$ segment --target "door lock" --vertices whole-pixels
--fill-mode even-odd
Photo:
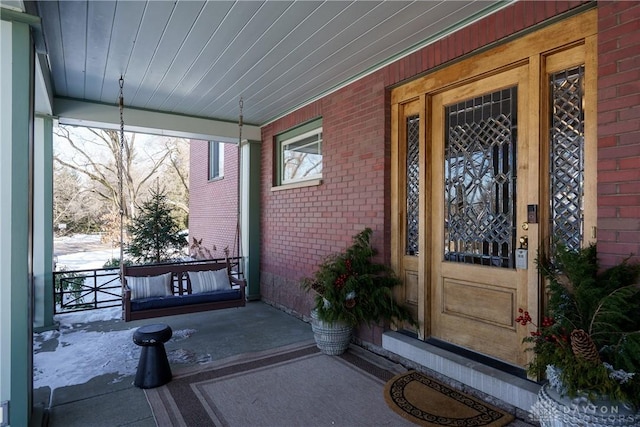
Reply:
[[[525,230],[525,231],[529,229],[529,223],[527,222],[523,222],[522,225],[522,229]]]
[[[528,236],[524,235],[519,238],[520,248],[521,249],[528,249]]]
[[[515,267],[518,269],[528,269],[528,236],[524,235],[519,238],[520,247],[515,251],[516,256],[515,263],[516,263]]]

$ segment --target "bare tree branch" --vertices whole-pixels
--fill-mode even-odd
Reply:
[[[185,164],[180,170],[179,155],[177,148],[169,143],[142,145],[136,140],[136,134],[126,133],[123,142],[122,151],[123,179],[123,197],[120,196],[119,181],[119,165],[121,153],[120,132],[113,130],[83,128],[81,132],[74,132],[73,127],[59,126],[54,132],[58,139],[54,148],[54,160],[56,165],[73,171],[87,180],[82,185],[90,191],[90,200],[101,200],[104,205],[109,206],[108,211],[117,212],[122,209],[126,221],[135,215],[135,209],[147,194],[151,181],[166,172],[165,167],[171,170],[172,182],[179,181],[185,189],[175,194],[175,206],[186,213],[189,209],[184,201],[188,194],[188,172],[183,171]],[[105,218],[105,209],[99,214]]]

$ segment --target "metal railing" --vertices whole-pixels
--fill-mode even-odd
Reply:
[[[122,287],[119,268],[102,268],[98,269],[92,269],[61,271],[53,272],[54,292],[54,314],[100,309],[121,306],[122,302]],[[226,258],[215,258],[217,259],[185,261],[170,263],[153,264],[157,265],[180,264],[194,264],[213,261],[220,262],[225,262]],[[243,274],[239,257],[229,257],[231,267],[239,276],[243,276]]]
[[[122,287],[119,275],[119,269],[107,268],[93,269],[62,271],[53,272],[54,290],[54,314],[82,311],[121,306],[122,302]]]

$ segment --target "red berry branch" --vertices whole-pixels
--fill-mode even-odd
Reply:
[[[556,324],[556,320],[552,317],[544,316],[541,324],[541,328],[533,322],[529,312],[521,308],[518,309],[520,315],[514,320],[518,323],[523,326],[530,324],[534,326],[536,330],[529,333],[533,337],[544,337],[544,340],[555,343],[560,343],[560,341],[567,343],[569,338],[563,328],[561,335],[549,333],[543,334],[544,328],[552,328]]]
[[[342,273],[335,281],[334,283],[335,287],[339,290],[343,288],[345,286],[346,282],[350,276],[355,276],[357,275],[353,273],[352,267],[352,263],[351,259],[347,258],[345,261],[346,273]]]

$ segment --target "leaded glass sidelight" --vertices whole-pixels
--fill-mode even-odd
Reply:
[[[570,249],[580,249],[583,233],[584,147],[584,115],[583,104],[584,82],[584,67],[582,66],[550,75],[550,99],[551,103],[550,132],[550,218],[552,235]]]
[[[419,237],[419,138],[419,115],[407,117],[406,122],[406,137],[407,141],[406,152],[406,234],[405,253],[408,255],[417,255],[419,247],[418,245]]]
[[[444,161],[445,185],[444,189],[445,207],[445,234],[444,259],[449,261],[507,268],[513,268],[515,256],[515,212],[517,116],[517,87],[512,87],[445,107],[445,157]]]

